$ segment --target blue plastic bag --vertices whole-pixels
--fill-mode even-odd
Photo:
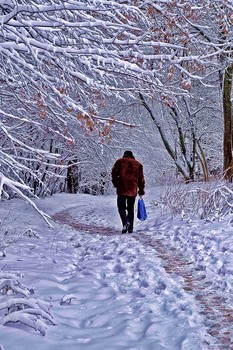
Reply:
[[[145,204],[142,198],[140,198],[139,200],[138,198],[137,214],[137,218],[141,221],[145,221],[147,218],[147,214]]]

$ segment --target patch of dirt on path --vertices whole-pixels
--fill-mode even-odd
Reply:
[[[112,236],[121,233],[119,232],[118,232],[112,228],[92,225],[79,222],[74,218],[67,212],[66,211],[62,211],[58,213],[57,213],[52,216],[52,219],[57,222],[67,225],[78,231],[82,231],[91,234],[99,234],[108,236]]]
[[[175,278],[180,275],[183,279],[183,289],[188,292],[195,294],[195,298],[199,304],[201,309],[201,313],[204,318],[204,322],[207,329],[207,333],[213,337],[216,341],[216,345],[210,350],[233,350],[233,309],[230,305],[230,301],[215,289],[210,282],[205,281],[205,275],[202,271],[198,271],[195,267],[193,263],[188,261],[180,252],[171,247],[165,246],[161,240],[156,238],[136,236],[136,239],[145,244],[154,248],[158,254],[158,255],[163,261],[163,265],[167,273],[172,275]]]
[[[195,294],[195,298],[199,304],[201,309],[201,313],[204,318],[205,325],[207,329],[207,333],[215,339],[216,345],[210,350],[233,350],[233,310],[228,299],[221,295],[219,291],[214,289],[211,282],[206,282],[204,273],[197,270],[192,262],[188,262],[186,258],[179,252],[173,248],[166,245],[159,238],[144,235],[142,233],[138,234],[131,234],[130,236],[144,245],[152,247],[156,252],[157,256],[162,259],[165,270],[168,274],[172,275],[174,279],[178,276],[183,277],[183,289],[187,292]],[[82,231],[91,234],[99,234],[107,236],[113,236],[121,233],[109,227],[103,227],[81,223],[76,220],[67,211],[62,211],[52,216],[52,219],[57,222],[67,225],[78,231]]]

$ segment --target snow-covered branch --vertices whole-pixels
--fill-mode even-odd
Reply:
[[[0,310],[5,310],[5,315],[1,321],[3,325],[14,323],[19,323],[27,326],[32,328],[36,331],[38,331],[43,335],[45,335],[49,324],[52,325],[57,325],[57,323],[51,314],[50,310],[53,305],[43,300],[30,297],[34,292],[33,288],[29,288],[24,285],[18,280],[23,275],[19,273],[10,273],[0,271],[0,294],[8,296],[8,299],[0,303]]]
[[[1,173],[0,174],[0,198],[1,198],[3,190],[3,187],[4,185],[8,187],[9,188],[20,197],[28,202],[42,217],[47,223],[50,227],[54,227],[51,224],[48,220],[49,216],[38,208],[35,203],[22,192],[22,190],[26,190],[30,191],[31,189],[27,186],[21,183],[11,180],[7,178]]]
[[[230,18],[232,3],[228,0],[219,6],[217,0],[211,2],[210,11],[201,2],[194,5],[188,2],[169,0],[155,4],[150,1],[118,1],[96,0],[85,1],[77,0],[36,0],[32,1],[22,0],[18,3],[12,0],[0,2],[0,74],[1,78],[0,115],[1,119],[0,132],[1,151],[0,158],[1,170],[5,177],[20,182],[32,177],[39,180],[49,174],[48,167],[49,162],[63,166],[61,154],[63,149],[74,149],[74,129],[77,134],[93,133],[99,135],[108,134],[115,119],[111,117],[102,119],[100,112],[104,99],[124,93],[146,91],[146,96],[151,97],[155,92],[159,94],[187,94],[192,85],[193,80],[207,84],[211,75],[224,68],[232,59],[232,28]],[[44,172],[39,178],[38,173],[42,163]],[[216,9],[220,10],[220,15],[216,17]],[[6,97],[10,91],[11,97]]]

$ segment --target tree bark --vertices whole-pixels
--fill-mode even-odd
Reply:
[[[223,103],[224,125],[224,138],[223,142],[224,162],[224,177],[229,180],[232,179],[233,171],[232,166],[231,168],[232,160],[232,134],[233,136],[232,127],[232,109],[231,96],[232,86],[233,68],[233,64],[230,65],[230,66],[226,68],[223,80]]]
[[[140,92],[139,95],[139,96],[143,106],[145,107],[157,128],[166,150],[173,160],[177,168],[177,169],[182,175],[186,183],[190,182],[190,178],[187,173],[183,170],[176,158],[176,154],[175,150],[173,150],[163,132],[162,128],[158,124],[149,106]]]
[[[199,141],[197,139],[197,145],[200,151],[200,155],[197,149],[196,152],[196,154],[201,164],[204,176],[204,180],[206,183],[209,179],[209,174],[207,162],[203,149],[201,146]]]
[[[72,160],[71,159],[68,163],[67,174],[67,189],[68,193],[76,194],[78,190],[78,169],[77,160],[76,158]]]

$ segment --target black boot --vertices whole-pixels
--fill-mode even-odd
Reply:
[[[128,232],[129,227],[129,223],[126,223],[123,227],[122,232],[123,234]]]

